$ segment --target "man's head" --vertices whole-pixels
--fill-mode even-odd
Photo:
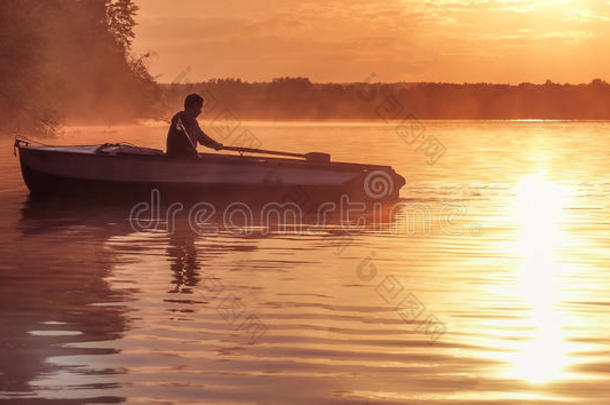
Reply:
[[[195,118],[201,113],[204,101],[204,99],[199,95],[194,93],[190,94],[185,98],[184,105],[185,112],[186,112],[194,118]]]

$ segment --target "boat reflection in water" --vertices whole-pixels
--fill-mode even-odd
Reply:
[[[173,288],[167,291],[173,293],[188,293],[192,292],[192,287],[197,286],[201,279],[200,274],[200,267],[198,263],[197,252],[193,233],[183,226],[178,226],[177,232],[174,232],[169,238],[169,245],[166,250],[166,254],[170,260],[170,270],[174,273]]]
[[[114,215],[101,207],[71,205],[64,202],[42,202],[29,199],[22,209],[11,262],[16,270],[0,283],[3,318],[0,370],[3,396],[15,400],[42,396],[49,399],[61,398],[64,403],[80,403],[79,398],[89,398],[94,401],[118,402],[124,398],[115,391],[125,370],[118,365],[107,367],[100,357],[113,357],[119,349],[106,343],[120,339],[128,328],[127,308],[123,303],[129,299],[129,291],[116,289],[106,280],[112,272],[113,263],[111,255],[103,249],[103,242],[113,235],[129,232],[129,226],[121,226]]]
[[[315,215],[304,216],[305,222],[297,223],[282,214],[263,217],[270,221],[248,223],[235,216],[227,228],[226,215],[220,211],[205,217],[205,222],[193,221],[189,204],[170,217],[148,222],[148,229],[137,229],[131,216],[134,206],[122,204],[96,204],[93,200],[39,199],[30,197],[24,205],[18,228],[21,232],[13,261],[17,268],[27,269],[27,274],[16,274],[2,283],[2,306],[6,314],[5,324],[10,326],[3,335],[0,371],[3,375],[1,391],[10,398],[30,398],[40,396],[78,402],[85,398],[92,401],[119,402],[127,395],[133,397],[126,385],[130,370],[145,372],[146,366],[140,364],[141,339],[148,340],[147,362],[172,368],[172,359],[155,359],[155,342],[167,327],[177,334],[171,340],[212,343],[220,350],[256,343],[266,335],[267,327],[259,311],[249,304],[259,291],[243,283],[243,279],[231,277],[231,273],[240,271],[238,262],[221,258],[255,253],[261,243],[272,244],[279,234],[282,238],[294,234],[349,240],[353,237],[345,230],[363,232],[390,228],[391,221],[365,212],[368,223],[341,224],[342,216],[328,215],[322,227]],[[270,260],[261,265],[268,273],[282,274],[283,261]],[[156,319],[156,325],[140,325],[138,319]],[[228,206],[227,201],[213,201],[213,205]],[[160,212],[167,211],[173,203],[160,206]],[[219,367],[206,358],[210,370]],[[258,254],[251,260],[262,260]]]

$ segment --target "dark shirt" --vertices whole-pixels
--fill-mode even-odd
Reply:
[[[201,130],[196,119],[181,111],[174,115],[171,121],[170,127],[168,131],[166,150],[168,156],[175,157],[198,158],[196,147],[198,143],[208,147],[213,148],[220,145]]]

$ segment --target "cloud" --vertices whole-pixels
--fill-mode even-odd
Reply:
[[[531,0],[428,0],[422,3],[427,7],[441,10],[446,13],[457,12],[462,12],[477,13],[482,11],[497,12],[510,12],[523,13],[528,12],[534,9],[535,3]],[[416,0],[412,0],[408,2],[416,3]]]
[[[610,16],[602,14],[590,9],[580,8],[573,8],[566,11],[565,14],[564,20],[568,22],[586,23],[597,22],[610,22]],[[606,3],[610,5],[610,0]]]
[[[518,44],[532,43],[538,41],[558,39],[564,40],[568,43],[576,43],[594,36],[592,32],[581,30],[554,31],[540,32],[534,32],[530,29],[523,29],[515,32],[493,33],[469,34],[460,38],[480,42],[498,42],[507,46]],[[456,37],[458,40],[460,37]]]
[[[306,75],[314,80],[331,81],[360,80],[373,70],[389,80],[424,77],[431,79],[484,75],[503,70],[507,60],[540,58],[539,68],[558,69],[551,61],[572,53],[581,52],[581,58],[593,49],[602,49],[610,28],[605,14],[610,0],[588,0],[587,7],[567,7],[583,0],[272,0],[257,3],[244,0],[228,0],[212,3],[195,0],[182,0],[180,8],[169,7],[164,0],[148,0],[142,3],[135,45],[140,51],[156,50],[159,55],[152,73],[174,76],[188,65],[193,67],[192,80],[214,77],[240,77],[250,80],[266,80],[279,75]],[[576,67],[564,66],[565,71],[576,71]],[[585,41],[590,47],[575,47]]]

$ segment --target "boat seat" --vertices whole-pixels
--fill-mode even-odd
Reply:
[[[164,155],[163,151],[158,149],[148,148],[142,147],[127,143],[105,143],[96,148],[95,153],[98,154],[102,154],[115,155],[119,154],[138,155],[148,155],[157,156]]]

